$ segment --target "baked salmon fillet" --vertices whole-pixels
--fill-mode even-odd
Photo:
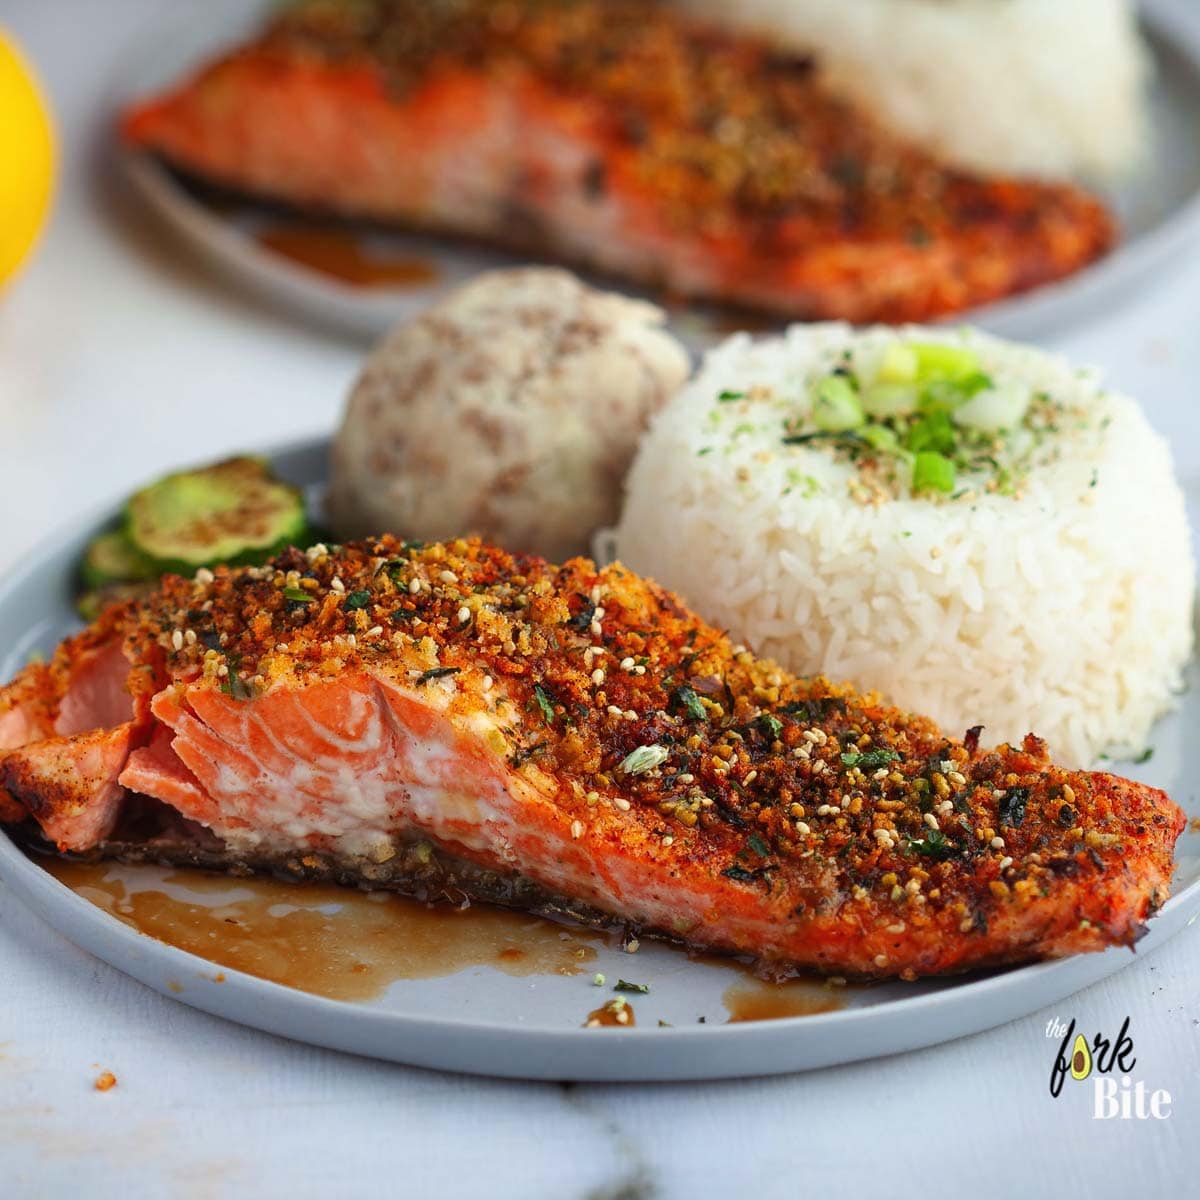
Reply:
[[[1099,200],[1074,187],[956,172],[900,140],[868,114],[829,93],[813,60],[781,54],[766,43],[694,23],[666,6],[634,0],[464,0],[452,4],[413,0],[307,1],[286,8],[253,43],[235,50],[172,90],[124,114],[123,138],[201,180],[295,208],[462,236],[572,263],[669,293],[800,317],[903,322],[953,313],[1070,275],[1108,250],[1115,225]]]
[[[385,539],[284,554],[269,565],[168,578],[151,598],[116,607],[0,692],[0,780],[8,821],[24,821],[60,853],[136,857],[329,879],[441,900],[482,899],[596,920],[611,919],[708,949],[744,953],[775,969],[808,968],[855,977],[920,976],[1133,943],[1166,897],[1183,813],[1160,791],[1106,774],[1071,772],[1053,766],[1039,741],[982,752],[976,731],[954,741],[932,724],[822,679],[802,680],[734,645],[664,590],[617,565],[601,570],[582,558],[558,567],[471,541],[422,546]]]

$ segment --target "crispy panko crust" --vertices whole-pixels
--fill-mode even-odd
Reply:
[[[469,0],[455,4],[381,0],[342,6],[317,0],[287,9],[256,39],[173,91],[125,114],[124,136],[204,180],[302,208],[393,222],[498,242],[523,252],[546,254],[678,294],[767,310],[792,317],[835,317],[858,321],[917,321],[978,305],[1068,275],[1104,253],[1115,239],[1114,222],[1100,201],[1073,186],[977,176],[946,168],[828,90],[814,61],[690,21],[668,7],[626,0]]]
[[[852,976],[925,975],[1133,943],[1166,897],[1183,813],[1160,791],[1110,775],[1056,768],[1037,739],[984,752],[976,729],[957,741],[931,723],[821,678],[801,680],[742,648],[686,610],[677,597],[617,565],[602,569],[581,558],[558,567],[469,540],[424,546],[385,537],[372,542],[288,552],[264,568],[221,569],[196,581],[169,576],[153,597],[106,612],[100,626],[66,643],[48,667],[32,668],[5,692],[44,684],[44,711],[54,713],[54,679],[65,680],[80,649],[123,631],[133,690],[208,686],[242,703],[333,681],[385,676],[418,697],[443,688],[455,720],[488,714],[500,731],[483,752],[499,759],[516,804],[529,795],[528,820],[570,850],[643,885],[656,904],[678,889],[678,912],[653,927],[682,941]],[[571,899],[636,924],[645,916],[635,893],[606,897],[592,890]],[[359,881],[405,889],[408,876],[375,869]],[[543,861],[508,863],[509,875],[539,882]],[[13,783],[0,750],[0,786]],[[353,877],[343,864],[324,873]]]

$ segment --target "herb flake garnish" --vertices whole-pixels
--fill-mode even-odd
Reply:
[[[346,597],[343,607],[347,610],[353,611],[365,608],[371,602],[371,593],[367,590],[359,590],[349,593]]]
[[[453,675],[459,673],[461,669],[456,667],[437,667],[421,673],[416,680],[416,686],[422,686],[429,681]]]
[[[678,688],[675,694],[676,701],[684,707],[690,717],[697,720],[707,720],[707,712],[695,690],[689,686],[684,685]]]
[[[626,992],[644,994],[650,993],[650,985],[631,982],[621,979],[620,978],[614,986],[613,990],[617,992]]]
[[[303,604],[313,603],[316,598],[313,594],[298,587],[289,586],[282,589],[282,594],[284,599],[292,603]]]
[[[939,830],[930,830],[923,840],[910,839],[908,843],[909,847],[920,855],[938,860],[942,860],[950,857],[954,854],[955,848]]]
[[[545,722],[551,726],[555,720],[555,712],[554,705],[549,695],[539,683],[534,688],[534,698]]]
[[[849,752],[841,754],[841,762],[848,767],[858,767],[862,769],[875,769],[883,767],[900,760],[900,755],[894,751],[884,748],[875,748],[864,752]]]
[[[1001,824],[1016,827],[1020,826],[1025,816],[1027,803],[1031,793],[1029,787],[1011,787],[1006,790],[1005,794],[998,803],[999,820]]]
[[[768,845],[762,837],[758,834],[754,832],[747,840],[746,846],[760,858],[764,859],[770,856],[771,851]]]
[[[637,775],[648,771],[660,765],[669,758],[669,752],[664,747],[657,745],[636,747],[621,763],[618,769],[626,775]]]
[[[774,741],[778,739],[783,727],[782,723],[778,718],[771,714],[762,714],[759,718],[759,723],[763,731],[770,741]]]
[[[739,882],[752,883],[756,881],[756,877],[754,873],[736,864],[722,870],[721,874],[732,879]]]

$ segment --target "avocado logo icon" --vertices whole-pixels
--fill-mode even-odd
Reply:
[[[1087,1078],[1092,1068],[1092,1058],[1086,1041],[1083,1036],[1077,1035],[1073,1044],[1070,1065],[1071,1076],[1076,1080],[1081,1081]]]

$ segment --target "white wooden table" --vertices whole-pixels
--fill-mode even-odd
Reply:
[[[0,887],[0,1197],[334,1197],[369,1194],[426,1197],[604,1198],[882,1195],[1074,1197],[1195,1195],[1200,1127],[1200,925],[1091,991],[995,1031],[924,1052],[791,1078],[716,1084],[563,1087],[452,1077],[362,1060],[285,1042],[210,1018],[152,993],[71,946]],[[121,48],[158,6],[152,0],[0,0],[0,18],[26,45],[54,97],[64,155],[56,215],[35,263],[0,304],[0,569],[14,562],[55,525],[156,471],[240,447],[332,428],[362,349],[298,326],[230,290],[155,229],[104,174],[99,148],[106,126],[101,99]],[[1106,369],[1115,384],[1142,396],[1156,425],[1173,438],[1184,478],[1200,479],[1200,257],[1199,253],[1092,326],[1056,337],[1054,345]],[[1054,1049],[1045,1028],[1055,1015],[1113,1032],[1130,1016],[1139,1078],[1172,1094],[1172,1115],[1166,1120],[1095,1121],[1082,1088],[1051,1100],[1047,1085]],[[103,1068],[120,1080],[107,1094],[92,1089]]]

